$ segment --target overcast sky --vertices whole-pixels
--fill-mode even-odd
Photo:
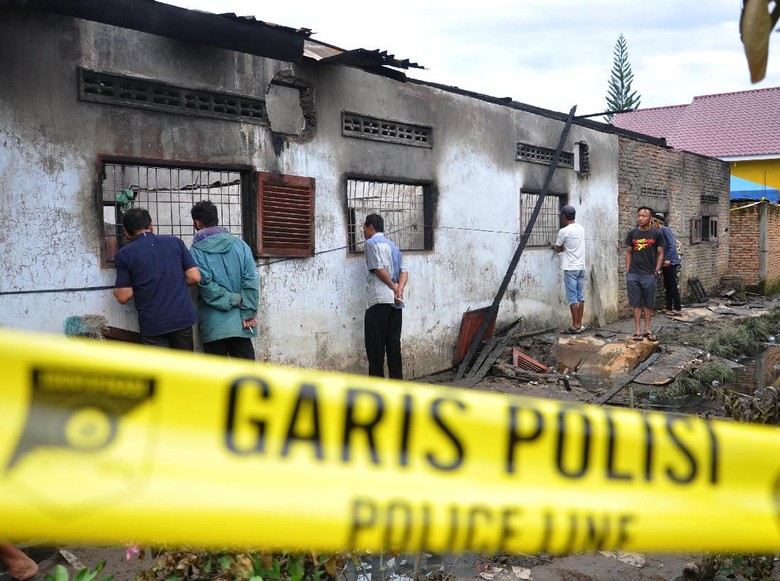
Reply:
[[[738,31],[740,0],[656,0],[649,2],[622,0],[398,0],[392,2],[305,0],[165,0],[176,5],[218,13],[232,12],[291,27],[312,29],[314,39],[348,49],[381,49],[425,66],[427,70],[408,70],[409,76],[565,112],[575,104],[579,115],[604,111],[615,43],[620,32],[626,36],[634,79],[633,87],[641,96],[641,108],[690,103],[694,96],[780,86],[780,34],[773,34],[767,78],[752,86]]]

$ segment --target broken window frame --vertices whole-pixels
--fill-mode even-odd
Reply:
[[[247,167],[173,163],[164,161],[133,158],[99,157],[97,161],[98,177],[96,188],[96,200],[100,226],[101,260],[103,267],[113,267],[115,254],[127,243],[122,226],[122,210],[116,199],[118,194],[129,191],[132,198],[128,207],[141,207],[150,211],[155,233],[180,237],[190,248],[195,231],[192,222],[190,211],[195,202],[210,199],[217,206],[221,225],[236,236],[245,239],[250,235],[247,200],[250,171]],[[190,175],[201,180],[200,185],[187,179]]]
[[[391,180],[363,176],[349,175],[346,180],[345,187],[347,215],[347,247],[349,253],[362,253],[364,240],[362,229],[367,214],[376,213],[382,216],[385,222],[385,234],[404,252],[433,250],[433,226],[434,206],[433,183],[421,181]]]
[[[704,215],[695,217],[691,219],[691,235],[690,240],[692,244],[704,242],[717,242],[719,235],[719,217],[710,215],[705,217]]]
[[[548,248],[555,242],[558,232],[562,226],[560,219],[560,211],[568,202],[568,194],[556,192],[554,193],[547,193],[542,207],[526,244],[526,248],[532,249],[537,248]],[[542,190],[527,188],[522,188],[520,192],[519,207],[519,232],[521,236],[524,232]]]
[[[585,141],[581,141],[574,144],[577,146],[574,151],[573,167],[579,177],[585,177],[589,175],[591,167],[589,147]]]

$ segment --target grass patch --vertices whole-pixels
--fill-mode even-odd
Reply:
[[[713,380],[723,384],[727,382],[733,377],[734,373],[723,361],[717,359],[704,362],[699,366],[695,368],[691,368],[678,375],[665,391],[665,395],[669,397],[681,397],[686,395],[699,394],[705,393],[712,386]]]
[[[723,328],[710,339],[706,347],[708,351],[714,355],[730,359],[734,359],[740,356],[752,356],[764,349],[764,343],[769,335],[772,327],[772,323],[768,316],[748,319],[742,322]]]

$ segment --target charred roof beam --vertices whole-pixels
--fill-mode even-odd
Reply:
[[[262,22],[185,9],[150,0],[0,0],[0,5],[7,5],[59,14],[189,42],[296,63],[302,61],[304,41],[308,35],[305,31],[296,32],[275,27]]]

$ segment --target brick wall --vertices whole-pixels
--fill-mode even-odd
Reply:
[[[730,244],[729,267],[730,273],[742,276],[747,289],[755,292],[760,284],[759,255],[758,251],[759,239],[759,205],[754,205],[750,202],[737,201],[731,203],[730,222]]]
[[[620,240],[616,241],[619,271],[618,311],[621,317],[630,314],[625,288],[625,235],[636,223],[636,211],[639,206],[645,205],[668,214],[668,225],[682,245],[681,294],[684,302],[690,301],[692,294],[688,281],[691,277],[698,277],[709,295],[717,292],[721,275],[728,273],[729,246],[729,165],[725,162],[695,154],[619,137],[619,171],[618,175],[619,229]],[[700,216],[702,211],[700,195],[717,195],[718,202],[719,236],[717,240],[691,244],[691,219]]]
[[[766,281],[762,290],[766,294],[771,294],[780,291],[780,252],[777,250],[780,249],[780,206],[766,202],[767,212],[767,276]]]
[[[765,201],[759,204],[743,201],[731,202],[730,254],[729,261],[730,273],[742,275],[747,290],[764,294],[770,294],[780,291],[780,253],[776,251],[780,244],[780,206]],[[760,251],[763,241],[766,263],[764,272],[761,272]],[[763,231],[760,226],[762,213],[766,214],[766,227]]]
[[[780,374],[780,347],[775,346],[768,348],[754,358],[744,363],[744,367],[737,370],[733,379],[728,385],[728,388],[750,395],[754,393],[755,389],[773,385]]]

